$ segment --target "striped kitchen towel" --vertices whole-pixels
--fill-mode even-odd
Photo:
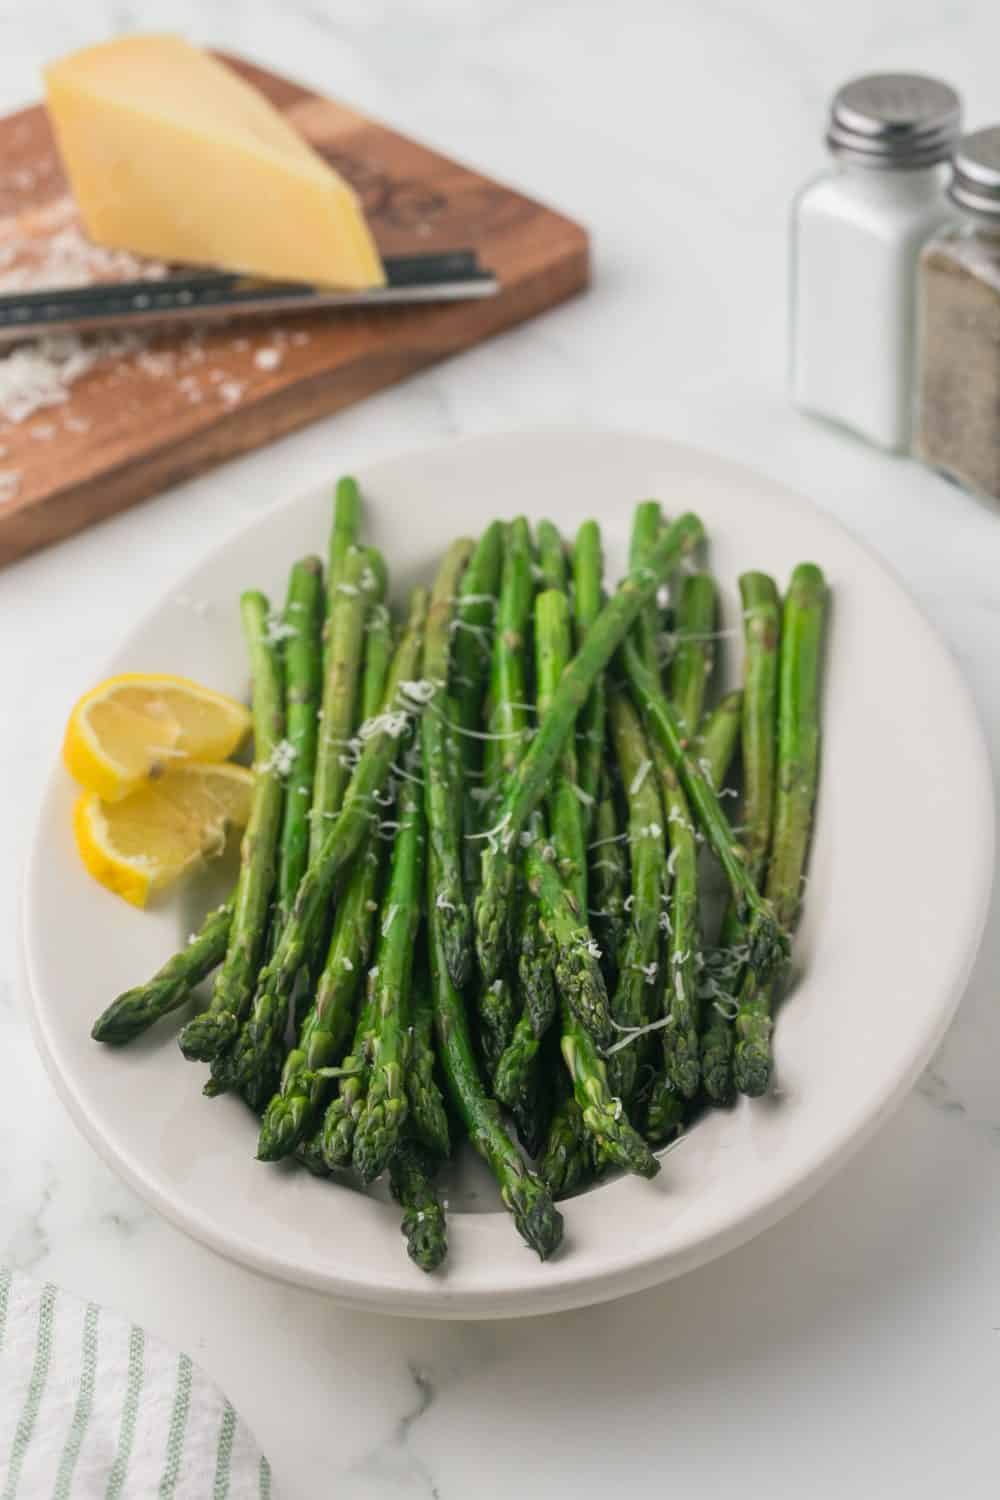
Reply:
[[[11,1270],[0,1270],[0,1500],[219,1500],[266,1500],[274,1495],[269,1465],[227,1399],[187,1357],[104,1309]]]

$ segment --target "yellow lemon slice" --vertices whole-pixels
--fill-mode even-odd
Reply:
[[[165,888],[203,860],[222,853],[229,827],[244,827],[250,815],[253,775],[248,769],[230,764],[212,764],[182,761],[154,781],[148,781],[120,800],[107,803],[90,791],[80,796],[74,808],[74,825],[78,850],[88,871],[96,880],[134,905],[143,907],[151,894]]]
[[[78,700],[69,718],[63,746],[64,761],[69,771],[85,788],[110,803],[126,796],[143,782],[188,759],[209,762],[223,761],[233,754],[250,730],[251,718],[247,708],[235,700],[186,679],[163,674],[127,673],[108,679]]]

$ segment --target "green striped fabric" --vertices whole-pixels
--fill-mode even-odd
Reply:
[[[104,1309],[0,1267],[0,1500],[179,1500],[272,1500],[274,1493],[270,1467],[234,1408],[193,1361]]]

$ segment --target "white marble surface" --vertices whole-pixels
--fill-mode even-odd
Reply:
[[[95,677],[125,619],[256,508],[355,463],[437,437],[548,421],[635,426],[713,447],[803,489],[889,558],[950,642],[971,682],[995,750],[1000,748],[1000,694],[993,657],[1000,620],[1000,517],[907,462],[887,459],[789,410],[783,393],[786,208],[793,189],[821,160],[817,141],[828,91],[853,71],[894,66],[937,70],[964,90],[973,124],[1000,119],[1000,14],[983,0],[845,0],[824,12],[783,0],[547,4],[542,0],[284,0],[49,0],[0,2],[0,107],[31,100],[46,56],[120,29],[172,27],[249,54],[343,97],[556,203],[592,227],[597,255],[593,292],[546,319],[0,575],[0,829],[0,1257],[109,1303],[191,1350],[226,1387],[271,1456],[284,1500],[411,1496],[595,1495],[629,1484],[643,1492],[796,1496],[994,1496],[1000,1363],[1000,1021],[995,996],[1000,960],[1000,923],[993,919],[970,989],[940,1055],[896,1118],[815,1200],[751,1246],[668,1287],[603,1308],[516,1325],[432,1325],[362,1316],[234,1269],[171,1230],[110,1175],[75,1132],[40,1068],[14,993],[19,861],[69,700]]]

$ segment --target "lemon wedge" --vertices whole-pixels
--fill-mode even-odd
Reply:
[[[223,852],[229,827],[245,827],[250,813],[253,773],[239,765],[180,762],[153,781],[147,781],[119,800],[108,803],[92,792],[81,794],[74,808],[74,825],[78,850],[87,870],[97,881],[135,906],[144,907],[152,893],[163,890],[200,862]]]
[[[141,785],[184,761],[220,762],[232,755],[250,731],[251,717],[244,704],[184,678],[163,674],[126,673],[108,679],[79,699],[69,718],[62,752],[67,769],[84,788],[110,803],[126,797]]]

